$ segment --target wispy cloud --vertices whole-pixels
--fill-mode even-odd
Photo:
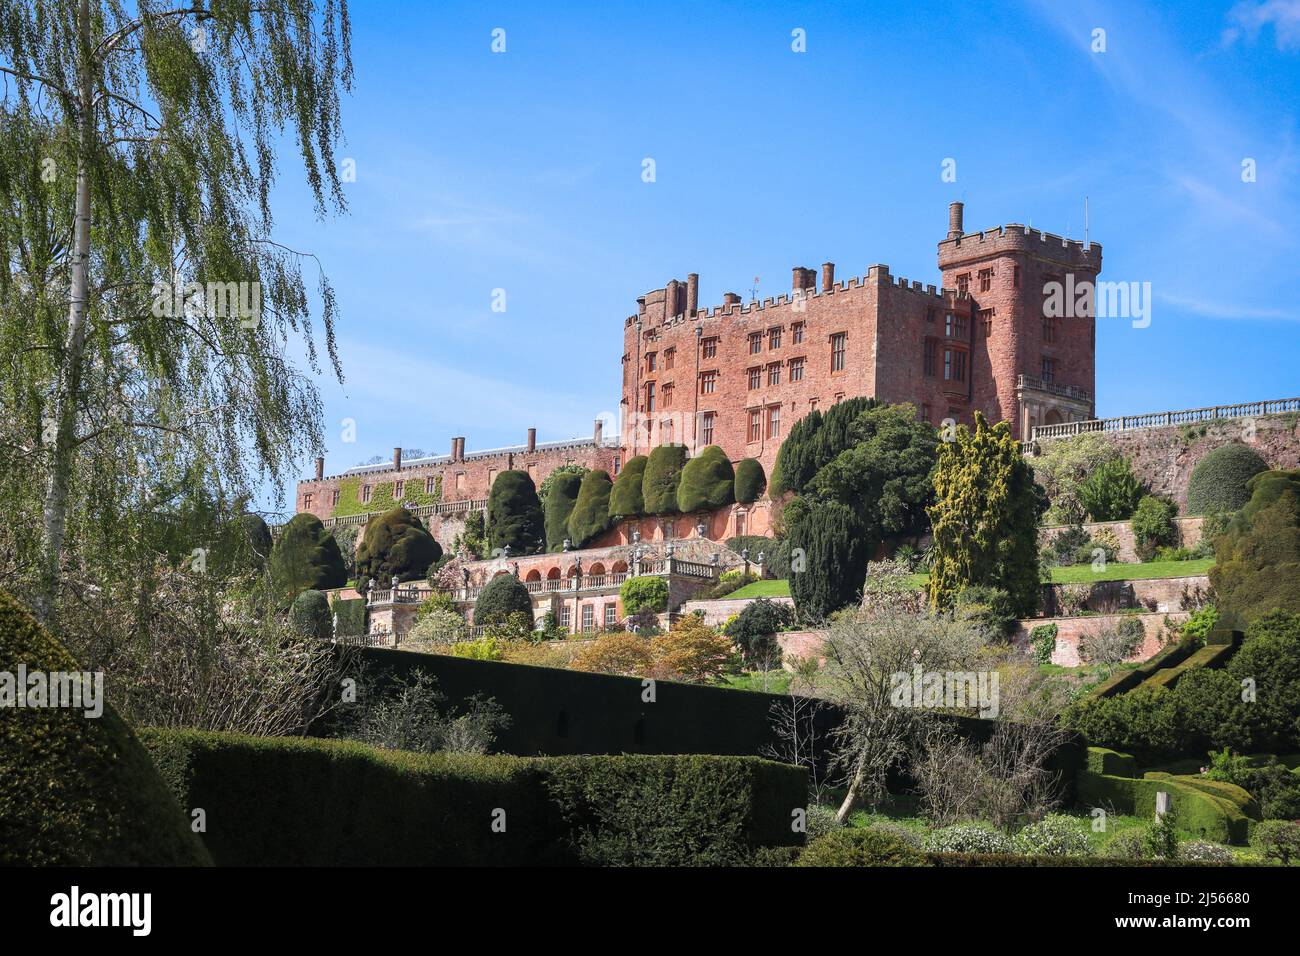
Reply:
[[[1300,0],[1266,0],[1259,2],[1243,1],[1232,8],[1228,15],[1231,25],[1222,34],[1224,45],[1230,46],[1244,36],[1252,41],[1256,40],[1263,29],[1268,26],[1273,26],[1277,48],[1283,51],[1300,50]]]
[[[1281,321],[1300,321],[1300,311],[1266,307],[1249,306],[1236,303],[1231,304],[1194,297],[1157,294],[1157,300],[1170,306],[1201,317],[1215,319]]]

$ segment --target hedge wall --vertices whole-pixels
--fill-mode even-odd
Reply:
[[[1235,785],[1201,780],[1195,777],[1177,777],[1161,773],[1150,773],[1140,779],[1100,774],[1088,770],[1077,774],[1076,785],[1078,801],[1084,805],[1149,818],[1154,817],[1156,794],[1160,791],[1168,792],[1180,828],[1212,841],[1242,845],[1247,841],[1250,820],[1259,818],[1259,806],[1248,793]]]
[[[806,805],[806,771],[756,758],[653,756],[529,758],[393,752],[350,742],[250,736],[210,732],[152,730],[141,735],[182,805],[206,809],[205,843],[218,865],[538,865],[575,864],[685,866],[745,863],[759,847],[793,845],[801,838],[790,830],[791,810]]]
[[[341,599],[336,596],[331,605],[331,612],[337,619],[336,636],[358,636],[366,633],[366,610],[367,606],[365,598]]]
[[[1251,496],[1245,485],[1255,475],[1268,469],[1268,465],[1258,453],[1244,444],[1235,442],[1213,449],[1196,464],[1189,479],[1186,513],[1193,515],[1237,511],[1246,504]]]

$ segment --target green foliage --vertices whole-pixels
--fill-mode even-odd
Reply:
[[[329,531],[338,544],[349,580],[355,580],[357,541],[363,529],[354,524],[350,525],[335,524]]]
[[[646,464],[642,486],[645,513],[654,515],[669,514],[678,512],[677,489],[686,460],[685,445],[659,445],[651,453]]]
[[[1213,449],[1196,464],[1189,480],[1186,509],[1188,514],[1199,515],[1215,512],[1235,512],[1244,506],[1251,496],[1247,484],[1255,475],[1268,470],[1268,465],[1254,450],[1241,443],[1234,442]]]
[[[991,639],[1004,640],[1010,637],[1017,625],[1017,616],[1006,591],[985,585],[971,585],[963,588],[957,595],[955,610],[958,617],[979,622]]]
[[[544,544],[544,519],[533,481],[526,471],[506,470],[498,474],[490,491],[486,522],[490,547],[494,552],[507,548],[515,555],[540,553]]]
[[[202,838],[219,865],[524,865],[553,864],[681,866],[731,865],[746,862],[759,847],[793,844],[789,809],[803,803],[807,774],[803,769],[747,757],[671,756],[514,757],[384,750],[353,742],[292,738],[262,738],[192,731],[149,731],[145,739],[185,806],[203,806],[208,812],[208,829]],[[498,808],[508,808],[507,826],[499,830],[491,826]],[[484,821],[482,826],[447,826],[447,820]]]
[[[332,617],[328,600],[325,594],[318,590],[306,590],[297,595],[291,605],[289,613],[290,621],[295,631],[301,636],[327,640],[331,639],[333,635]]]
[[[734,497],[737,502],[743,504],[749,504],[758,500],[763,494],[767,486],[767,478],[762,465],[758,459],[750,458],[744,458],[735,466]]]
[[[1079,486],[1102,465],[1119,457],[1119,452],[1101,433],[1087,432],[1075,436],[1043,442],[1042,454],[1030,460],[1037,481],[1044,489],[1051,504],[1043,518],[1049,524],[1078,524],[1086,520],[1087,511],[1079,496]]]
[[[1075,820],[1067,816],[1049,814],[1042,819],[1027,826],[1014,836],[1014,848],[1018,853],[1037,856],[1088,856],[1092,851],[1087,834],[1079,829]]]
[[[455,550],[459,553],[462,548],[472,559],[482,559],[488,555],[488,545],[485,527],[485,512],[474,510],[466,515],[463,533],[455,539]]]
[[[707,599],[720,599],[759,579],[758,574],[752,571],[746,573],[742,568],[732,568],[720,574],[716,585],[707,592]]]
[[[569,534],[575,547],[584,547],[611,526],[610,503],[614,486],[607,472],[598,469],[590,471],[583,477],[575,506],[569,518]]]
[[[832,613],[853,602],[860,596],[869,556],[855,512],[847,505],[834,501],[819,501],[798,497],[785,510],[788,544],[791,556],[790,591],[800,618],[808,623],[822,621]]]
[[[248,512],[236,519],[247,541],[251,559],[250,565],[258,571],[262,570],[269,559],[273,548],[273,538],[269,526],[259,514]]]
[[[365,598],[347,599],[342,599],[336,596],[332,604],[332,617],[337,619],[334,634],[338,637],[358,636],[366,633],[366,602]]]
[[[375,581],[378,588],[390,587],[394,577],[403,582],[424,578],[430,566],[442,556],[442,548],[427,530],[419,518],[404,508],[396,508],[373,517],[367,522],[357,554],[357,585],[369,580]]]
[[[1013,841],[1003,832],[987,824],[973,823],[958,823],[934,831],[930,834],[926,844],[927,851],[938,853],[958,853],[1003,854],[1013,852]]]
[[[609,513],[611,518],[616,518],[641,515],[645,513],[645,503],[642,489],[645,471],[648,463],[647,456],[635,456],[626,462],[614,482],[610,498]]]
[[[1030,631],[1029,637],[1036,663],[1043,665],[1051,663],[1051,658],[1056,646],[1058,630],[1056,623],[1034,626]]]
[[[982,584],[1006,590],[1018,616],[1031,616],[1038,607],[1040,584],[1036,527],[1047,503],[1005,421],[991,427],[977,411],[974,431],[959,425],[954,441],[941,443],[934,478],[936,502],[929,510],[933,528],[935,553],[929,577],[930,605],[943,610],[952,607],[963,587]]]
[[[668,582],[664,577],[644,576],[626,578],[620,589],[620,599],[625,615],[635,615],[644,611],[659,613],[666,611],[669,594]]]
[[[500,661],[504,659],[505,651],[501,641],[497,637],[490,635],[485,635],[477,639],[465,641],[459,641],[453,644],[450,653],[455,657],[481,661]]]
[[[557,482],[565,476],[574,476],[581,480],[588,471],[587,467],[579,464],[566,464],[555,467],[543,480],[537,491],[540,500],[545,508],[551,491]]]
[[[724,627],[724,632],[740,649],[746,661],[769,663],[780,660],[780,647],[774,635],[782,631],[791,629],[795,623],[794,611],[787,605],[760,598],[750,603]]]
[[[385,685],[373,680],[365,679],[354,702],[345,708],[339,723],[339,736],[375,747],[424,753],[449,752],[482,754],[490,752],[498,734],[510,726],[510,719],[492,699],[476,695],[462,708],[449,707],[432,674],[417,672]]]
[[[925,855],[894,835],[871,829],[839,829],[813,840],[800,856],[795,865],[802,867],[892,867],[925,865]]]
[[[577,502],[583,479],[581,475],[571,470],[560,474],[552,473],[543,484],[549,483],[550,487],[544,497],[544,520],[547,552],[558,552],[563,550],[563,541],[570,536],[569,520]]]
[[[282,602],[287,606],[297,594],[306,589],[325,590],[343,586],[346,582],[346,569],[337,542],[314,515],[304,512],[296,515],[285,525],[272,550],[269,566],[273,587]]]
[[[1110,521],[1127,519],[1133,514],[1144,491],[1142,484],[1132,473],[1128,459],[1114,458],[1103,462],[1078,485],[1079,501],[1090,518],[1095,521]]]
[[[1300,821],[1292,820],[1265,820],[1255,827],[1251,835],[1251,846],[1259,851],[1265,859],[1287,865],[1300,862]]]
[[[711,445],[701,450],[696,456],[687,461],[682,470],[677,488],[677,510],[683,513],[711,510],[734,503],[735,472],[726,454],[719,446]]]
[[[1249,794],[1237,786],[1204,780],[1198,776],[1177,776],[1161,773],[1148,773],[1142,778],[1117,777],[1083,771],[1076,776],[1076,790],[1079,801],[1083,806],[1106,808],[1111,812],[1154,818],[1157,792],[1168,792],[1179,827],[1202,838],[1222,843],[1244,843],[1253,820],[1259,819],[1259,806]],[[1169,832],[1159,832],[1149,837],[1156,842],[1147,848],[1151,856],[1158,849],[1168,849]]]
[[[141,744],[115,710],[100,699],[104,711],[97,717],[86,717],[87,707],[14,707],[12,683],[0,693],[7,698],[0,711],[0,866],[168,866],[203,865],[211,862]],[[80,673],[80,664],[9,595],[0,590],[0,671],[12,681],[21,664],[32,673]]]
[[[1179,628],[1179,633],[1181,638],[1194,640],[1203,643],[1206,637],[1216,626],[1219,617],[1217,607],[1213,605],[1208,605],[1191,613],[1188,618]]]
[[[821,469],[856,442],[851,433],[851,425],[860,413],[876,406],[876,399],[857,397],[838,402],[824,413],[814,410],[794,424],[779,451],[769,486],[769,495],[774,501],[788,492],[800,494]]]
[[[1176,544],[1179,534],[1175,520],[1176,506],[1171,502],[1153,495],[1145,495],[1139,502],[1131,520],[1131,525],[1135,541],[1135,551],[1144,562],[1152,560],[1160,548]]]
[[[474,610],[474,625],[485,625],[503,622],[514,612],[532,614],[532,601],[531,596],[524,584],[511,574],[504,573],[495,575],[481,590],[476,600]]]
[[[783,538],[757,535],[746,535],[729,537],[725,542],[727,547],[738,554],[748,549],[751,562],[756,560],[759,553],[763,553],[765,573],[774,578],[783,579],[789,577],[789,550]]]
[[[1295,612],[1300,611],[1300,470],[1262,472],[1249,480],[1250,499],[1232,519],[1227,530],[1215,541],[1216,563],[1209,573],[1221,609],[1236,614],[1248,621],[1276,608]]]

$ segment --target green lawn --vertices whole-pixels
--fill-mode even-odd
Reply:
[[[1051,568],[1051,581],[1056,584],[1091,583],[1110,581],[1155,579],[1203,575],[1214,565],[1214,558],[1184,561],[1157,561],[1141,563],[1109,563],[1100,571],[1094,571],[1090,565]],[[781,579],[753,582],[727,595],[725,599],[749,599],[763,597],[789,597],[789,581]],[[929,577],[924,573],[909,575],[908,584],[917,589],[925,587]]]
[[[789,690],[789,685],[793,675],[785,670],[777,668],[765,674],[758,672],[748,672],[724,675],[721,686],[726,688],[747,691],[754,691],[775,694],[786,694]]]

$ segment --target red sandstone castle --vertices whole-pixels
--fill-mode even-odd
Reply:
[[[1012,224],[980,232],[964,232],[962,203],[950,204],[948,237],[938,243],[939,288],[891,276],[888,266],[872,265],[864,276],[836,282],[833,263],[823,263],[821,273],[796,265],[790,294],[747,303],[731,292],[716,309],[699,309],[697,273],[639,297],[637,313],[625,319],[620,437],[605,439],[598,421],[594,438],[538,445],[532,428],[524,445],[467,454],[463,437],[453,438],[450,455],[403,462],[397,449],[392,465],[362,466],[328,478],[318,458],[315,480],[299,482],[296,509],[328,518],[336,514],[345,485],[363,506],[384,486],[383,500],[399,502],[421,491],[451,513],[479,506],[502,469],[526,469],[538,484],[559,465],[576,463],[617,474],[623,461],[663,443],[684,443],[690,453],[715,443],[734,461],[758,457],[769,474],[783,437],[798,418],[848,397],[870,396],[892,403],[912,403],[927,422],[971,422],[977,410],[993,421],[1008,420],[1017,434],[1027,438],[1033,426],[1094,418],[1095,319],[1047,317],[1043,290],[1071,275],[1075,284],[1095,281],[1101,267],[1101,248]]]

